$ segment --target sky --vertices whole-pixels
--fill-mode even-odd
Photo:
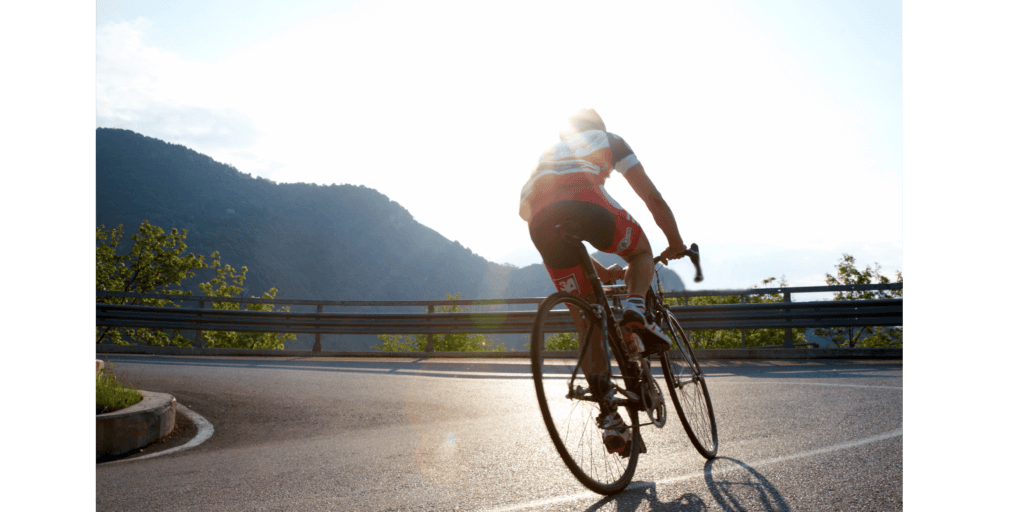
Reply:
[[[541,261],[517,212],[519,193],[542,150],[554,142],[566,115],[581,107],[596,108],[610,131],[625,137],[674,211],[684,242],[700,244],[706,281],[692,284],[693,266],[685,259],[671,264],[692,289],[746,288],[768,277],[785,278],[790,286],[820,286],[844,253],[855,255],[861,268],[877,262],[890,277],[903,266],[902,41],[900,1],[825,2],[814,0],[622,3],[618,2],[303,2],[201,1],[145,2],[99,0],[96,13],[96,126],[126,129],[191,148],[247,173],[280,182],[365,185],[404,205],[417,220],[493,262],[523,266]],[[607,191],[639,220],[657,252],[668,244],[646,208],[621,176],[611,177]]]

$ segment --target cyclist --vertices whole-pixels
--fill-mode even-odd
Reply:
[[[621,173],[648,208],[670,245],[658,257],[663,261],[682,257],[686,249],[671,210],[647,175],[633,151],[620,136],[606,131],[604,122],[594,109],[581,109],[568,118],[568,126],[559,133],[560,141],[543,152],[529,179],[521,191],[519,215],[528,222],[531,238],[541,255],[550,277],[558,290],[572,293],[594,303],[596,297],[571,244],[563,238],[559,226],[578,225],[577,235],[600,251],[617,254],[628,263],[627,270],[606,268],[591,258],[601,282],[610,283],[624,277],[627,292],[621,328],[640,337],[646,353],[660,353],[670,348],[667,336],[645,316],[644,297],[654,275],[654,259],[648,239],[635,219],[608,195],[603,185],[613,169]],[[583,355],[581,367],[593,392],[598,396],[609,397],[615,391],[605,371],[606,365],[598,330],[589,346],[596,348]],[[630,435],[619,414],[602,401],[598,424],[604,431],[604,442],[608,451],[628,456]],[[570,307],[581,341],[584,332],[580,315]]]

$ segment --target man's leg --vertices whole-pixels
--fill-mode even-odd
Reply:
[[[570,306],[570,312],[577,328],[582,350],[583,342],[589,330],[589,340],[586,351],[581,354],[580,366],[592,394],[598,397],[607,398],[613,391],[614,385],[610,379],[608,364],[601,337],[601,326],[592,326],[582,320],[582,316],[576,308]],[[625,458],[630,453],[627,449],[632,438],[630,430],[614,407],[603,400],[599,403],[600,411],[596,419],[599,428],[603,429],[602,440],[608,453],[618,453]]]
[[[636,246],[632,252],[624,258],[628,264],[625,274],[624,280],[627,290],[627,294],[634,295],[646,296],[647,291],[654,276],[654,265],[652,249],[645,234],[641,231],[639,240]]]
[[[625,328],[637,333],[644,344],[644,353],[659,353],[670,348],[669,341],[658,326],[649,324],[645,317],[645,298],[654,276],[654,258],[650,244],[645,234],[641,231],[636,245],[632,252],[622,256],[628,263],[624,279],[626,285],[628,298],[622,303],[626,308],[621,325]]]
[[[599,375],[607,370],[607,364],[602,342],[600,326],[592,326],[587,322],[583,322],[582,316],[576,308],[570,307],[570,313],[576,326],[581,350],[583,349],[585,338],[589,332],[590,337],[586,352],[582,354],[580,362],[582,370],[585,376],[595,376]]]

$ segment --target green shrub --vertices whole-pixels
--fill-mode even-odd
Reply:
[[[138,391],[126,386],[117,380],[113,374],[112,365],[108,365],[104,369],[96,372],[96,408],[97,414],[108,413],[129,407],[141,401],[143,397]]]

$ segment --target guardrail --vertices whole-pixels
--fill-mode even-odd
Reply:
[[[316,335],[313,352],[321,352],[320,334],[424,334],[428,335],[427,352],[433,352],[433,334],[531,333],[535,311],[517,311],[435,313],[434,307],[446,305],[479,306],[540,304],[544,298],[460,300],[368,301],[339,301],[279,299],[231,298],[96,291],[96,296],[138,299],[146,298],[198,303],[198,307],[160,307],[96,303],[96,326],[189,330],[196,330],[194,347],[203,348],[202,330],[289,333],[311,333]],[[874,299],[870,300],[791,302],[791,293],[863,291],[902,289],[902,283],[887,284],[673,292],[664,294],[669,297],[741,295],[741,299],[751,295],[783,294],[783,302],[768,303],[688,306],[674,306],[670,308],[685,330],[785,328],[784,348],[793,348],[792,328],[902,325],[902,299]],[[316,313],[205,309],[206,303],[253,303],[283,305],[316,306]],[[385,307],[428,306],[428,313],[380,313],[360,314],[323,312],[324,307]],[[567,314],[552,318],[565,333],[575,331],[571,321]]]

